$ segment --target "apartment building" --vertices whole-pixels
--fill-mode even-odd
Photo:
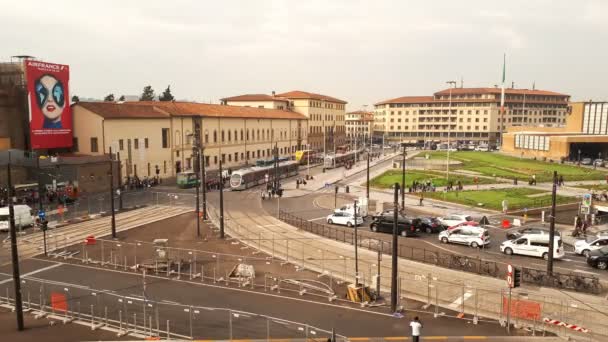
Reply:
[[[325,151],[329,153],[339,146],[346,144],[345,113],[345,106],[347,102],[330,96],[302,91],[297,90],[278,94],[272,91],[272,95],[260,94],[248,94],[220,99],[222,103],[227,105],[282,109],[304,115],[308,120],[308,133],[307,138],[308,144],[308,148],[321,152]]]
[[[375,104],[374,121],[374,135],[378,138],[384,137],[387,141],[420,142],[424,141],[445,142],[449,138],[455,142],[481,142],[494,145],[500,140],[500,136],[508,127],[526,125],[549,127],[557,127],[565,125],[568,109],[569,95],[549,91],[532,89],[505,89],[505,110],[503,115],[500,110],[501,88],[453,88],[439,91],[430,96],[407,96],[386,100]]]
[[[369,142],[371,137],[371,133],[373,129],[374,117],[374,113],[365,111],[356,111],[352,112],[346,113],[345,121],[346,133],[347,140],[352,144],[354,140],[357,140],[359,144]]]
[[[301,114],[284,110],[184,102],[80,102],[73,105],[74,121],[74,151],[90,155],[99,155],[108,153],[110,148],[119,155],[122,162],[121,175],[124,178],[135,176],[142,177],[158,175],[163,178],[174,177],[178,172],[193,169],[192,149],[196,146],[194,132],[200,130],[200,142],[204,150],[206,167],[210,170],[217,169],[221,160],[226,169],[237,168],[250,164],[254,164],[257,159],[272,159],[272,150],[276,144],[281,157],[289,157],[297,150],[307,145],[308,119]]]

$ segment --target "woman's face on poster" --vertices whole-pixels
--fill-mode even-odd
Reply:
[[[36,91],[36,98],[38,105],[46,119],[53,121],[58,121],[60,119],[66,104],[64,88],[63,84],[53,76],[49,75],[43,75],[36,83],[35,89]]]

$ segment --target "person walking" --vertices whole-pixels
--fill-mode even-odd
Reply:
[[[419,320],[418,316],[416,316],[413,321],[410,322],[412,341],[415,342],[419,342],[420,340],[421,330],[423,327],[422,323]]]
[[[419,205],[419,206],[423,206],[423,201],[424,199],[423,192],[420,192]]]

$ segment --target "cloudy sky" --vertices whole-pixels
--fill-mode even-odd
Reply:
[[[103,97],[109,93],[140,95],[143,86],[150,84],[158,93],[170,84],[176,98],[218,103],[219,98],[246,93],[264,93],[302,90],[321,93],[341,98],[349,102],[348,111],[388,98],[407,95],[427,95],[446,87],[445,81],[464,79],[464,86],[492,86],[500,82],[503,52],[507,54],[507,81],[518,87],[547,89],[571,94],[577,100],[608,100],[608,1],[535,0],[387,1],[326,0],[160,1],[105,1],[99,2],[58,0],[52,1],[12,1],[1,9],[0,18],[3,28],[0,61],[8,61],[12,55],[28,54],[50,62],[69,64],[71,68],[71,92],[82,97]]]

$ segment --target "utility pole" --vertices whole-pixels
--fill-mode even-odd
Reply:
[[[394,208],[392,240],[392,263],[391,286],[391,312],[396,312],[397,298],[397,280],[398,274],[397,270],[398,264],[398,234],[399,202],[399,183],[395,183],[394,198]]]
[[[367,172],[366,178],[367,176],[366,189],[366,197],[368,201],[368,205],[369,205],[370,191],[370,183],[369,185],[370,179],[370,159],[371,147],[370,145],[370,150],[367,154],[367,168],[366,172]]]
[[[406,147],[405,143],[402,143],[403,150],[402,169],[402,175],[401,194],[402,208],[401,208],[404,213],[405,210],[405,194],[406,184],[405,177],[406,165],[405,167],[406,161]]]
[[[448,121],[448,138],[447,151],[446,172],[447,170],[446,178],[446,182],[449,182],[449,164],[451,145],[451,126],[452,104],[452,87],[456,87],[456,82],[454,81],[445,82],[450,85],[449,92]]]
[[[358,256],[358,240],[357,209],[357,200],[355,200],[354,203],[354,232],[355,264],[355,286],[358,287],[359,283],[359,277]]]
[[[199,191],[200,183],[200,179],[199,175],[200,171],[200,159],[199,155],[200,153],[200,149],[198,139],[198,134],[196,134],[196,145],[193,149],[193,153],[195,158],[194,163],[195,161],[194,167],[196,175],[196,212],[197,232],[197,236],[199,239],[201,235],[200,232],[200,222],[201,218],[200,211],[200,189]]]
[[[114,198],[114,181],[113,164],[112,149],[110,145],[109,149],[110,167],[110,192],[111,214],[111,226],[112,238],[115,239],[117,238],[116,229],[115,215]]]
[[[19,266],[19,262],[17,246],[17,241],[13,203],[14,199],[11,171],[11,161],[10,150],[8,153],[7,176],[8,189],[7,196],[8,194],[9,219],[9,223],[11,246],[12,265],[13,271],[13,282],[15,294],[15,310],[17,317],[17,322],[18,330],[20,331],[24,330],[24,325],[22,304],[21,285]]]
[[[204,148],[201,148],[201,157],[199,162],[201,163],[202,167],[200,168],[201,170],[202,187],[203,201],[202,205],[203,207],[203,220],[207,220],[207,213],[206,190],[206,171],[205,169],[206,159],[204,155]]]
[[[549,240],[549,247],[547,263],[547,272],[550,277],[553,271],[553,254],[554,248],[555,226],[556,204],[556,200],[557,184],[558,178],[557,171],[554,171],[553,177],[552,198],[552,204],[550,221]]]
[[[40,160],[39,156],[36,154],[37,163],[37,167],[38,177],[37,176],[38,182],[38,197],[39,207],[39,211],[40,213],[43,209],[43,205],[42,192],[43,190],[41,177]]]
[[[219,169],[220,185],[220,238],[224,240],[224,209],[223,192],[224,184],[222,172],[222,161],[220,157]]]

